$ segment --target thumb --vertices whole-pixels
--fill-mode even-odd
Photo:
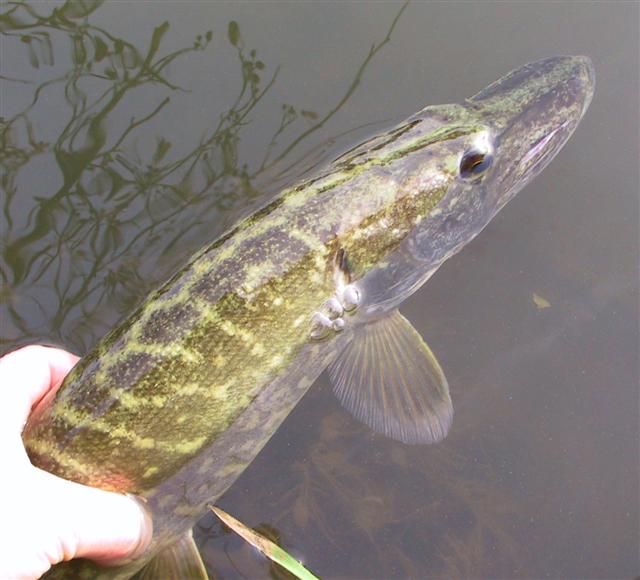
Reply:
[[[51,546],[43,546],[49,560],[52,564],[78,557],[93,559],[103,564],[115,564],[119,560],[138,555],[144,551],[150,542],[152,529],[151,518],[140,502],[130,496],[90,487],[63,479],[34,467],[34,476],[38,491],[34,496],[36,504],[35,508],[40,515],[46,514],[44,521],[55,522],[55,534],[51,534]]]
[[[0,437],[4,437],[14,434],[19,434],[33,408],[50,392],[57,390],[65,376],[71,369],[77,361],[78,357],[60,349],[36,345],[30,345],[8,353],[0,358]]]
[[[74,355],[58,349],[33,345],[17,350],[0,358],[0,463],[6,467],[6,473],[0,480],[0,511],[2,518],[0,529],[0,545],[3,549],[0,565],[0,578],[37,576],[45,572],[50,565],[76,557],[86,557],[107,565],[135,555],[144,550],[150,542],[152,529],[151,520],[142,504],[131,497],[86,486],[63,479],[33,466],[27,457],[20,435],[21,429],[31,411],[53,394],[77,359]]]

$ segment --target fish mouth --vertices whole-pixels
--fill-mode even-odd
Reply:
[[[548,165],[573,133],[592,100],[595,86],[595,72],[591,60],[585,56],[557,56],[530,63],[510,73],[468,99],[467,106],[482,117],[493,133],[494,150],[496,151],[491,190],[498,208],[503,205]]]

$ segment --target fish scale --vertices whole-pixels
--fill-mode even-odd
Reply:
[[[386,202],[392,195],[379,181],[398,183],[389,175],[373,181],[354,167],[351,184],[331,174],[323,179],[339,183],[317,189],[317,182],[295,191],[294,196],[309,199],[309,189],[324,199],[314,204],[272,204],[273,211],[260,213],[258,218],[249,218],[250,227],[242,227],[221,246],[199,256],[189,267],[154,294],[134,315],[99,345],[95,356],[86,356],[76,367],[67,381],[81,376],[81,386],[65,391],[72,396],[62,397],[47,423],[41,418],[38,438],[33,431],[30,437],[30,451],[37,452],[38,439],[65,441],[65,447],[57,454],[75,456],[87,445],[91,448],[112,442],[115,427],[120,446],[127,440],[130,449],[115,457],[113,466],[100,457],[93,466],[89,461],[83,474],[68,469],[47,449],[49,463],[44,468],[72,479],[123,492],[122,481],[127,481],[126,490],[140,494],[166,476],[166,469],[176,469],[225,428],[251,400],[255,392],[295,357],[297,350],[308,338],[308,319],[332,295],[335,253],[339,247],[347,248],[350,261],[363,273],[384,259],[408,232],[418,212],[444,192],[426,190],[410,195],[400,204]],[[295,228],[291,237],[299,243],[294,253],[290,245],[271,243],[271,234],[282,236],[282,224],[294,222],[297,211],[303,211],[305,229]],[[172,448],[166,434],[167,427],[184,414],[192,415],[186,441]],[[118,389],[153,407],[152,396],[165,397],[172,404],[140,413],[141,409],[133,410],[119,403]],[[340,235],[329,237],[343,216],[341,210],[357,204],[353,227]],[[394,220],[394,229],[378,228],[365,238],[357,235],[364,228],[385,218]],[[227,398],[211,398],[208,394],[214,392],[232,376],[237,389],[226,388]],[[196,313],[185,321],[172,321],[175,308],[191,308]],[[185,384],[199,384],[199,392],[180,397]],[[261,337],[270,337],[262,352],[256,354],[254,347]],[[255,286],[253,268],[262,272],[257,291],[246,293]],[[210,364],[219,352],[225,359],[221,366]],[[235,249],[230,258],[223,257],[229,244]],[[329,219],[332,204],[339,219]],[[165,337],[160,345],[156,339],[158,332]],[[354,203],[347,204],[347,188]],[[273,304],[279,296],[283,301],[278,307]],[[262,256],[271,257],[266,268]],[[169,330],[174,339],[166,344]],[[179,375],[180,382],[166,380]],[[108,474],[117,474],[112,484]],[[316,207],[320,215],[309,213]]]
[[[338,398],[351,413],[373,429],[405,443],[435,443],[445,437],[454,416],[447,381],[433,352],[396,309],[447,260],[476,236],[507,201],[548,164],[576,128],[593,94],[593,69],[586,57],[553,57],[511,73],[460,105],[429,106],[394,128],[349,150],[318,174],[289,189],[200,252],[148,298],[72,369],[55,396],[45,399],[32,414],[23,435],[28,455],[36,466],[77,482],[138,496],[153,519],[153,538],[146,552],[112,569],[79,560],[54,567],[51,577],[128,578],[151,561],[180,566],[180,558],[194,558],[189,531],[200,516],[243,472],[322,371],[327,368]]]

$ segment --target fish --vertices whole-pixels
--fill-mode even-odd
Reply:
[[[453,422],[453,408],[446,376],[429,346],[398,309],[443,263],[476,237],[507,202],[548,165],[573,133],[592,100],[596,77],[588,56],[554,56],[518,68],[461,103],[428,106],[397,125],[344,152],[320,170],[284,191],[196,254],[75,365],[58,391],[38,404],[25,427],[22,437],[32,464],[63,478],[136,497],[153,521],[152,539],[146,551],[112,568],[81,560],[58,564],[48,573],[51,577],[128,578],[142,569],[141,577],[207,576],[190,533],[196,522],[245,470],[321,373],[327,370],[339,402],[357,419],[377,432],[406,444],[431,444],[443,441]]]

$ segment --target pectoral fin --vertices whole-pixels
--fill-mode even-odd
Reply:
[[[182,579],[197,580],[208,580],[208,575],[196,545],[193,539],[191,530],[174,544],[158,553],[139,573],[136,578],[140,580]]]
[[[441,441],[447,434],[452,422],[453,410],[446,378],[436,358],[413,326],[397,310],[389,315],[357,330],[354,338],[328,369],[337,396],[344,407],[358,419],[376,431],[394,439],[411,444],[433,443]]]

